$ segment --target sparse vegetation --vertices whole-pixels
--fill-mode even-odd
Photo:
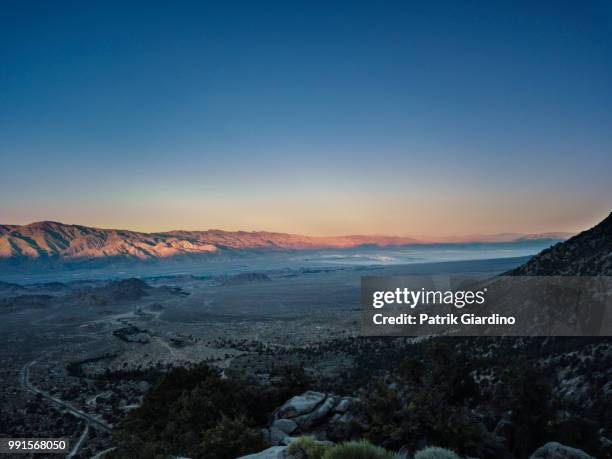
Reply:
[[[221,419],[218,424],[202,433],[199,443],[195,449],[196,454],[193,457],[210,458],[234,458],[250,452],[262,449],[267,446],[261,431],[252,427],[252,424],[242,415],[232,418],[222,415]]]
[[[323,456],[323,459],[397,459],[397,454],[374,445],[364,440],[360,441],[356,441],[348,442],[333,446],[333,447],[327,450]]]
[[[303,436],[289,445],[288,452],[293,455],[299,455],[305,459],[322,459],[326,451],[330,449],[330,445],[319,441],[312,436]]]
[[[424,359],[420,362],[412,362],[408,357],[396,373],[378,379],[370,385],[370,389],[364,395],[363,408],[369,420],[370,428],[365,433],[365,437],[377,444],[396,449],[406,444],[415,449],[423,437],[428,443],[441,444],[463,452],[478,453],[482,457],[491,457],[483,451],[483,443],[490,444],[497,449],[503,449],[501,442],[489,433],[483,424],[469,409],[478,397],[478,391],[471,375],[472,365],[462,356],[453,352],[443,343],[434,341],[426,346]]]
[[[146,398],[140,408],[129,415],[119,428],[115,436],[120,446],[113,456],[119,458],[143,458],[182,454],[195,458],[218,459],[232,459],[239,455],[263,449],[266,443],[256,427],[265,424],[273,410],[287,399],[300,392],[308,384],[301,368],[287,368],[281,371],[274,384],[263,386],[255,382],[222,377],[217,369],[204,365],[192,369],[176,368],[164,375]]]

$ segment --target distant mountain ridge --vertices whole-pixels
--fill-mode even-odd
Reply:
[[[571,238],[539,253],[523,265],[509,272],[509,275],[549,276],[556,275],[589,276],[607,276],[612,275],[612,213],[593,228],[582,232]]]
[[[433,242],[406,237],[353,235],[333,237],[321,237],[269,232],[256,232],[211,230],[203,231],[174,231],[151,233],[112,229],[105,229],[47,221],[23,225],[0,225],[0,259],[9,260],[27,260],[51,258],[69,261],[74,260],[109,258],[124,258],[140,260],[160,259],[184,255],[225,253],[252,250],[297,250],[335,248],[351,248],[369,245],[382,247],[430,243]],[[542,236],[534,235],[513,235],[513,240],[558,239],[562,236],[558,233],[548,233]],[[501,241],[501,236],[494,236],[481,242]]]
[[[266,232],[231,232],[219,230],[197,231],[174,231],[154,233],[145,233],[126,230],[106,229],[44,221],[21,226],[17,225],[0,225],[0,258],[25,258],[58,257],[66,259],[114,257],[126,257],[140,259],[166,258],[178,255],[212,253],[231,250],[262,249],[279,249],[292,250],[326,248],[347,248],[370,244],[384,246],[412,244],[420,242],[412,238],[377,236],[314,237],[290,234]]]

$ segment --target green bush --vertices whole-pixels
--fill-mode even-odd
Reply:
[[[414,459],[460,459],[459,456],[452,451],[448,449],[437,447],[429,447],[419,451],[415,454]]]
[[[304,387],[303,368],[285,368],[275,379],[275,384],[261,385],[254,381],[232,377],[222,377],[218,369],[204,365],[191,368],[175,368],[164,374],[146,396],[140,408],[131,412],[112,433],[118,447],[113,453],[113,458],[148,459],[182,455],[197,459],[232,459],[238,456],[263,449],[267,446],[258,428],[266,423],[274,409],[296,393],[292,391],[291,384],[297,384],[300,390]]]
[[[241,456],[251,452],[265,449],[267,445],[260,430],[256,429],[250,427],[250,423],[242,416],[233,419],[222,415],[221,421],[214,427],[203,432],[199,443],[196,448],[196,457],[209,458],[233,458]]]
[[[371,444],[364,440],[344,443],[336,445],[327,450],[323,456],[323,459],[397,459],[398,455],[385,449]]]
[[[297,453],[301,453],[306,456],[306,459],[322,459],[325,453],[330,447],[330,445],[317,441],[313,436],[304,436],[293,442],[289,445],[288,452],[293,455],[297,455]]]
[[[424,356],[423,361],[411,361],[411,357],[405,359],[399,370],[385,379],[380,378],[369,385],[367,394],[361,398],[361,406],[369,422],[369,429],[362,433],[366,439],[385,448],[398,449],[405,445],[413,450],[420,446],[419,439],[425,439],[427,443],[440,445],[454,450],[462,454],[470,454],[487,459],[498,459],[504,456],[500,450],[504,447],[494,436],[489,433],[479,418],[475,416],[471,409],[472,399],[479,391],[471,374],[472,366],[462,355],[443,342],[430,342],[423,348]]]

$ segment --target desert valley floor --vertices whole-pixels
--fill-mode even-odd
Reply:
[[[300,358],[299,351],[322,346],[333,340],[355,337],[359,332],[359,288],[361,275],[446,274],[456,273],[491,274],[502,272],[520,264],[525,257],[506,259],[387,266],[334,267],[323,269],[288,269],[215,276],[196,276],[187,274],[146,277],[141,280],[52,282],[19,286],[3,284],[0,329],[1,402],[8,433],[15,436],[72,437],[75,443],[83,433],[87,421],[95,427],[81,453],[87,456],[110,446],[109,431],[126,413],[138,406],[149,386],[147,373],[164,368],[207,362],[223,369],[250,373],[265,378],[272,367]],[[331,349],[305,360],[309,371],[332,375],[351,365],[350,356]]]

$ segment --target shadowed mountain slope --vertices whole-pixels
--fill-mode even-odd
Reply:
[[[612,275],[612,212],[608,217],[594,227],[539,253],[523,265],[506,274],[512,275],[530,275],[534,276],[541,275]]]

